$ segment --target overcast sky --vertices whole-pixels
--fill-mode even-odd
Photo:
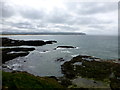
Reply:
[[[58,0],[3,0],[0,3],[0,7],[2,4],[2,16],[0,16],[0,23],[2,26],[2,31],[5,32],[83,32],[89,34],[101,34],[114,35],[118,34],[118,3],[116,2],[86,2],[72,1]]]

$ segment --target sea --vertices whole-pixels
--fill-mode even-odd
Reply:
[[[4,35],[1,37],[6,37],[17,40],[45,40],[43,41],[53,40],[57,41],[57,43],[44,45],[42,46],[18,46],[21,47],[34,47],[35,49],[35,50],[30,52],[30,54],[24,57],[19,57],[9,61],[5,63],[6,66],[11,69],[16,71],[26,71],[37,76],[54,76],[59,77],[63,76],[62,72],[61,71],[61,66],[64,62],[69,61],[74,57],[80,55],[87,55],[92,56],[106,60],[118,59],[118,38],[117,36],[113,36],[91,35]],[[55,48],[58,46],[73,46],[77,48],[68,49],[70,48],[59,48],[55,50]],[[56,61],[61,58],[65,60],[63,61]],[[16,47],[18,47],[17,45]]]

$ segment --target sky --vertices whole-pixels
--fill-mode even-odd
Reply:
[[[0,9],[2,10],[2,14],[0,16],[0,25],[2,25],[2,32],[81,32],[92,35],[94,34],[97,35],[117,35],[118,33],[118,2],[108,2],[103,2],[106,0],[104,0],[100,2],[94,2],[96,1],[89,2],[74,0],[1,0],[0,3]]]

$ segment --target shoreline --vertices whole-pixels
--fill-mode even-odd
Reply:
[[[112,87],[116,88],[117,87],[111,86],[113,87],[108,86],[111,84],[109,83],[110,81],[106,79],[105,81],[103,80],[99,80],[101,81],[91,78],[89,78],[81,76],[81,75],[74,78],[70,78],[66,77],[66,75],[64,72],[64,76],[60,77],[52,76],[48,76],[46,77],[50,77],[56,80],[57,80],[57,82],[61,85],[63,85],[63,87],[70,88],[81,88],[79,87],[86,88],[100,88],[102,84],[103,89],[104,88],[114,88]],[[112,62],[100,61],[96,61],[98,62],[102,62],[102,64],[107,63],[109,63],[113,65],[117,65],[117,64],[111,61]],[[73,57],[73,59],[70,59],[72,60],[66,62],[61,65],[65,65],[64,64],[70,62],[73,62],[71,61],[74,59],[76,62],[76,59],[75,58],[79,57],[77,56],[75,57]],[[23,73],[27,71],[13,71],[9,73],[12,73],[10,74],[17,72]],[[92,86],[86,86],[87,81],[88,82],[91,83]],[[39,76],[36,76],[38,77],[42,77],[40,78],[45,77],[47,76],[41,76],[43,77]],[[112,77],[111,78],[111,79],[111,80],[115,79],[116,80],[118,80]],[[30,74],[34,76],[36,75],[32,74]],[[92,61],[89,62],[92,63]],[[94,65],[97,66],[97,65],[98,64]],[[82,56],[85,57],[87,56]],[[69,69],[71,70],[70,67]],[[69,73],[72,74],[74,73]],[[91,57],[90,55],[89,57]],[[66,64],[65,67],[66,66],[67,66]],[[69,71],[68,69],[67,71]],[[86,84],[85,82],[86,80]],[[76,64],[77,66],[77,63]]]
[[[65,74],[62,77],[50,76],[51,77],[59,81],[57,81],[57,82],[64,87],[69,88],[86,88],[84,85],[87,85],[87,84],[83,82],[87,81],[91,82],[94,87],[98,88],[99,85],[103,85],[98,82],[98,81],[102,81],[109,84],[111,88],[115,88],[120,87],[119,84],[119,83],[117,84],[116,82],[119,82],[119,78],[120,78],[119,72],[120,72],[118,68],[120,67],[120,61],[118,60],[113,60],[109,61],[94,57],[85,55],[80,55],[73,57],[71,60],[67,61],[64,62],[61,66],[62,73]],[[12,46],[16,45],[16,42],[18,45],[18,46],[23,44],[27,42],[25,42],[20,40],[5,39],[5,41],[7,40],[13,43],[8,43],[8,41],[5,45],[5,43],[2,45],[8,46]],[[27,48],[16,48],[12,49],[8,48],[7,51],[5,51],[6,55],[5,56],[12,51],[19,53],[22,53],[19,51],[23,51],[27,52],[27,56],[29,53],[28,54],[29,49]],[[77,47],[71,46],[57,46],[57,48],[75,48]],[[24,73],[24,71],[13,70],[11,73],[10,71],[11,75],[12,75],[17,72]],[[60,63],[61,62],[65,60],[63,58],[59,58],[55,61]],[[46,42],[49,44],[53,44],[54,42],[56,43],[57,41],[53,41],[53,43],[48,41]],[[2,65],[2,68],[6,68],[6,67]],[[78,78],[80,80],[81,82],[78,82]],[[30,49],[30,51],[34,50],[35,49]],[[17,42],[23,42],[20,44]],[[98,84],[98,86],[96,86],[94,85]],[[15,55],[13,52],[12,55]],[[115,72],[113,75],[112,72]],[[30,45],[34,45],[30,43]],[[85,84],[83,85],[83,86],[80,84]],[[31,75],[35,76],[34,74]],[[30,42],[26,43],[29,44],[29,43]],[[19,56],[18,54],[17,58]],[[89,87],[92,88],[94,88],[93,87]],[[45,45],[47,44],[42,44]],[[36,76],[39,77],[41,76]],[[107,76],[108,78],[105,77]],[[13,42],[14,40],[14,44]],[[4,50],[6,49],[2,49]],[[45,75],[44,77],[46,77]],[[29,78],[29,75],[28,76]],[[109,77],[110,76],[112,77]],[[83,78],[80,78],[81,77]],[[92,80],[89,80],[90,79]]]

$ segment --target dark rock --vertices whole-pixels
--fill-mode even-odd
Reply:
[[[2,68],[7,68],[7,66],[3,65],[2,64]]]
[[[77,47],[69,46],[57,46],[57,48],[75,48]]]
[[[49,50],[43,50],[43,52],[47,52]]]
[[[119,67],[120,69],[120,65],[119,63],[109,62],[105,61],[101,59],[101,61],[94,61],[96,60],[89,61],[86,59],[91,58],[95,58],[91,56],[83,56],[79,55],[79,56],[73,58],[69,61],[65,62],[62,66],[61,64],[61,68],[62,72],[66,78],[68,78],[72,79],[78,76],[81,76],[87,78],[92,78],[96,80],[99,80],[104,81],[104,79],[108,79],[109,81],[110,77],[109,77],[113,71],[115,75],[115,78],[120,77],[120,71]],[[77,62],[82,62],[82,65],[75,65],[73,64]],[[76,67],[74,70],[74,66]]]
[[[58,62],[66,61],[62,58],[58,58],[58,59],[54,61],[60,61]]]
[[[116,79],[117,78],[114,78],[110,79],[111,83],[110,81],[110,86],[112,90],[119,90],[120,88],[120,80]]]
[[[22,56],[25,56],[29,54],[29,51],[32,51],[35,50],[35,48],[4,48],[2,49],[2,63],[5,63],[6,61],[14,59],[14,58],[17,58],[17,57],[22,57]],[[14,51],[14,53],[10,53],[10,52],[13,52]],[[22,51],[21,53],[20,51]],[[18,52],[19,52],[19,53]],[[9,54],[8,53],[9,53]]]
[[[7,38],[1,38],[0,39],[2,39],[2,46],[19,46],[23,45],[34,46],[41,46],[47,44],[52,44],[58,42],[56,41],[47,41],[45,42],[41,40],[33,40],[35,41],[31,40],[27,41],[21,40],[15,40]]]
[[[64,78],[59,78],[60,82],[60,84],[66,87],[69,87],[67,86],[72,85],[72,81],[71,83],[70,79],[63,77]]]
[[[27,75],[27,72],[25,71],[20,72],[22,71],[13,71],[10,73],[26,73]],[[31,75],[31,74],[30,73],[30,75]]]
[[[19,53],[7,54],[3,53],[2,56],[2,63],[4,63],[9,60],[11,60],[15,58],[25,56],[29,54],[29,52],[24,52],[26,53]]]
[[[95,80],[94,83],[97,83]]]
[[[0,52],[2,56],[2,63],[4,63],[9,60],[11,60],[15,58],[25,56],[29,54],[29,51],[32,51],[36,49],[34,48],[5,48],[7,49],[2,49],[2,52]],[[15,40],[7,38],[0,38],[0,39],[2,42],[2,46],[19,46],[23,45],[34,46],[40,46],[48,44],[57,43],[57,41],[47,41],[45,42],[41,40],[34,40],[36,41],[31,40],[27,41],[21,40]],[[14,53],[10,53],[13,52],[14,51]],[[45,50],[44,52],[46,52]],[[23,52],[20,52],[21,51]]]
[[[57,81],[58,81],[57,77],[53,76],[49,76],[48,78],[51,78],[56,80]]]
[[[23,48],[17,47],[19,48],[5,48],[1,51],[4,52],[11,52],[12,51],[16,52],[25,51],[23,52],[28,51],[32,51],[36,49],[34,48]]]
[[[57,43],[57,41],[47,41],[44,43],[49,44]]]
[[[56,48],[52,49],[55,50],[56,50]]]

